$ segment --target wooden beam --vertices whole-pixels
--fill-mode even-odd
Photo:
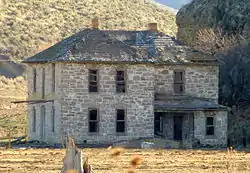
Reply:
[[[32,104],[41,103],[52,102],[55,100],[24,100],[22,101],[12,101],[11,103],[17,104],[24,103]]]

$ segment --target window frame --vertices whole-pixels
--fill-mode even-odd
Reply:
[[[88,70],[88,92],[91,93],[98,93],[99,91],[99,70],[94,68],[92,69],[93,68],[89,69]],[[90,79],[91,73],[90,72],[92,71],[96,71],[96,81],[97,85],[96,83],[97,87],[96,85],[97,91],[91,91],[90,86],[91,88]]]
[[[205,128],[205,132],[206,136],[215,136],[215,117],[211,116],[206,116],[206,122],[205,126],[206,124]],[[208,118],[213,118],[213,125],[208,125]],[[208,134],[207,132],[209,131],[207,129],[211,127],[213,127],[213,134]]]
[[[36,115],[37,117],[36,112],[36,108],[34,107],[32,107],[32,124],[31,131],[32,133],[36,133],[36,119],[37,121]]]
[[[99,110],[98,108],[89,108],[88,111],[88,133],[91,134],[98,134],[100,130],[100,126],[99,128],[100,124],[99,126],[100,121]],[[96,110],[97,112],[97,120],[90,120],[90,111],[92,110]],[[97,123],[96,128],[96,132],[90,132],[90,123],[92,122],[96,122]]]
[[[175,95],[181,95],[185,93],[185,70],[183,69],[174,69],[173,72],[173,90]],[[181,81],[177,81],[175,80],[176,78],[176,73],[182,73],[181,77],[182,79]],[[182,92],[177,92],[176,89],[176,85],[177,85],[181,86],[182,84],[183,90]]]
[[[127,93],[127,70],[123,69],[116,69],[115,78],[116,92],[118,94],[122,94]],[[123,79],[124,85],[124,90],[126,91],[122,92],[118,92],[118,80],[117,79],[118,75],[117,75],[119,71],[122,71],[124,74],[124,81]]]
[[[127,133],[127,110],[123,108],[117,108],[116,111],[116,115],[115,130],[117,131],[115,131],[117,135],[126,135]],[[117,126],[118,122],[124,122],[124,132],[118,132],[117,130]],[[119,110],[124,110],[124,120],[118,120],[118,113],[117,115],[118,111]]]

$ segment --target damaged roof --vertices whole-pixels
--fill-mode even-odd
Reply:
[[[67,38],[59,42],[53,46],[23,61],[25,63],[39,63],[60,61],[69,62],[108,62],[112,63],[119,62],[144,63],[171,64],[187,64],[200,62],[210,64],[217,64],[217,60],[213,57],[198,51],[196,51],[177,40],[160,32],[152,32],[148,30],[144,31],[128,31],[120,30],[116,31],[108,30],[101,30],[94,28],[92,29],[86,29]]]
[[[208,99],[204,98],[198,98],[191,96],[175,96],[171,97],[166,98],[168,99],[160,100],[156,100],[154,103],[154,107],[156,111],[188,111],[215,110],[225,110],[229,109],[225,106],[220,105]]]

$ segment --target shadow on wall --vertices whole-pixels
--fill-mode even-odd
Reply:
[[[4,76],[8,78],[14,78],[18,76],[22,76],[23,75],[25,70],[24,66],[16,63],[12,61],[11,60],[9,57],[4,55],[0,55],[0,76]]]

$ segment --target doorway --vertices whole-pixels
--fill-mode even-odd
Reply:
[[[183,117],[181,116],[174,116],[174,140],[178,140],[176,141],[182,140],[182,131]]]

